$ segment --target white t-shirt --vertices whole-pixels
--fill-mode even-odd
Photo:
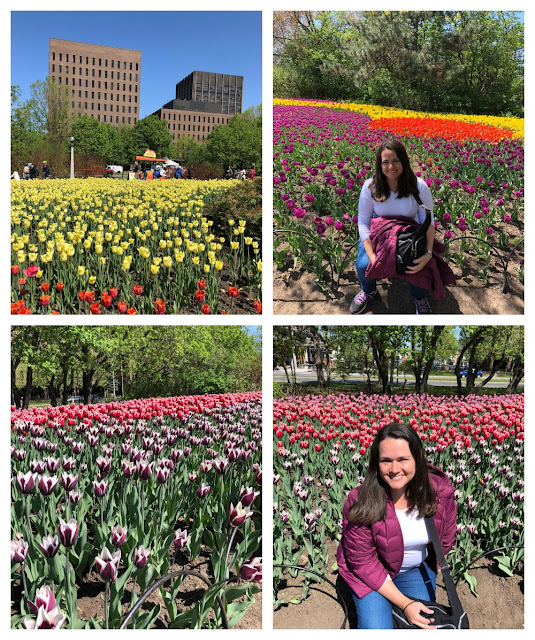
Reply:
[[[430,540],[424,518],[417,519],[418,510],[414,509],[410,514],[405,510],[396,510],[396,515],[400,524],[403,536],[404,550],[404,555],[400,572],[401,573],[421,564],[427,558],[427,546]]]
[[[397,192],[391,192],[388,198],[383,202],[377,202],[373,200],[369,186],[372,182],[372,178],[365,181],[360,193],[358,209],[358,224],[360,240],[363,241],[370,237],[370,224],[372,217],[406,217],[420,224],[425,220],[425,210],[419,206],[413,195],[403,198],[397,198]],[[417,177],[417,185],[420,197],[424,206],[431,210],[432,218],[432,223],[434,222],[433,211],[433,197],[429,188],[423,179]]]

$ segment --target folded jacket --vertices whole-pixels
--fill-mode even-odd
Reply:
[[[369,264],[366,270],[366,276],[373,279],[398,278],[409,282],[428,291],[432,291],[434,298],[440,299],[445,297],[445,286],[455,286],[456,282],[453,272],[441,256],[445,251],[445,246],[435,238],[433,248],[433,256],[423,269],[414,274],[405,273],[401,274],[396,271],[396,250],[398,233],[414,231],[419,225],[415,222],[402,218],[388,218],[378,217],[371,220],[370,231],[370,238],[373,250],[376,256],[375,264]]]

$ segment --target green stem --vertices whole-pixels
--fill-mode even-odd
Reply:
[[[109,592],[110,586],[108,581],[106,581],[105,586],[105,628],[109,630]]]
[[[28,535],[30,539],[32,537],[32,533],[30,515],[30,507],[29,503],[30,497],[27,493],[25,502],[26,518],[27,521]]]
[[[25,572],[25,563],[21,561],[21,574],[24,592],[24,596],[26,600],[28,600],[30,596],[29,596],[26,579]]]

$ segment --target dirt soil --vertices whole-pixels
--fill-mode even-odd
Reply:
[[[78,619],[88,621],[92,618],[103,621],[105,616],[104,603],[105,584],[97,572],[93,571],[84,576],[83,584],[77,588]],[[206,589],[206,584],[200,579],[193,576],[185,576],[178,593],[177,602],[179,613],[192,607],[200,600]],[[248,609],[240,621],[233,629],[262,629],[262,592],[254,594],[255,601]],[[210,573],[210,552],[204,549],[195,565],[186,565],[187,557],[177,554],[178,563],[169,568],[169,572],[185,568],[196,571],[210,580],[214,580]],[[141,607],[142,612],[151,610],[155,604],[160,604],[161,610],[158,618],[152,628],[161,629],[168,629],[169,620],[163,599],[158,588],[145,602]],[[123,619],[128,614],[133,580],[127,583],[123,605]],[[20,581],[14,583],[14,592],[11,597],[14,602],[19,602],[22,595]],[[141,594],[139,585],[135,587],[139,598]],[[208,616],[208,620],[213,619],[213,612]],[[12,609],[12,614],[20,612]]]
[[[465,581],[457,585],[457,591],[462,604],[468,615],[471,629],[524,629],[524,582],[522,576],[506,577],[497,570],[489,560],[483,559],[470,571],[477,580],[476,589],[480,597],[474,597]],[[298,605],[284,605],[274,613],[273,629],[327,629],[356,628],[356,620],[351,595],[346,592],[347,587],[338,582],[349,608],[349,619],[344,628],[344,610],[338,599],[336,591],[327,583],[312,585],[308,598]],[[278,597],[287,600],[300,596],[304,573],[294,579],[288,578],[285,588],[280,590]],[[437,583],[437,602],[447,604],[447,594],[439,576]],[[329,546],[329,567],[334,565],[337,544],[332,542]],[[327,576],[331,582],[337,583],[337,575],[333,574]]]
[[[438,301],[430,295],[428,299],[433,313],[440,314],[483,315],[489,314],[504,315],[524,314],[524,287],[510,266],[508,273],[509,293],[502,293],[504,280],[502,272],[492,268],[488,272],[488,282],[485,286],[477,275],[477,268],[469,259],[463,270],[454,264],[450,264],[457,280],[457,286],[446,288],[446,297]],[[340,280],[340,285],[337,293],[326,293],[315,281],[315,275],[302,269],[288,267],[283,271],[275,267],[273,286],[273,313],[283,315],[308,315],[343,314],[350,315],[349,308],[353,297],[361,290],[354,270],[348,270]],[[414,307],[406,282],[397,279],[378,281],[378,294],[369,304],[363,315],[399,314],[415,315]]]

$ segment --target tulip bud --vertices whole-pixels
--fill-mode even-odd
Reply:
[[[229,519],[231,526],[235,527],[239,526],[244,523],[247,518],[252,517],[253,514],[249,507],[244,507],[240,501],[235,508],[231,503]]]
[[[96,497],[103,497],[106,493],[108,485],[108,482],[104,480],[100,480],[102,481],[93,481],[93,485],[94,493]]]
[[[243,580],[256,582],[261,583],[262,581],[262,557],[254,557],[247,562],[242,565],[240,569],[240,576]]]
[[[21,538],[17,537],[11,541],[11,561],[15,564],[24,562],[28,551],[29,546],[27,542]]]
[[[79,526],[75,519],[72,519],[67,522],[60,518],[59,531],[59,538],[62,545],[68,548],[74,546],[79,530]]]
[[[121,550],[116,550],[112,555],[106,546],[104,548],[100,556],[98,556],[94,559],[100,573],[102,579],[106,581],[114,581],[116,578],[121,557]]]
[[[50,612],[56,607],[56,603],[54,595],[51,589],[47,586],[43,586],[36,590],[35,602],[28,601],[28,605],[30,610],[33,614],[37,615],[40,608],[43,607],[45,608],[46,612]]]
[[[178,549],[182,549],[188,545],[190,541],[191,537],[187,532],[188,531],[179,529],[175,531],[174,540],[174,546]]]
[[[128,531],[127,527],[123,527],[119,525],[115,527],[110,527],[111,541],[114,547],[117,548],[121,547],[125,543],[127,536],[127,531]]]
[[[54,535],[55,536],[50,535],[42,538],[42,542],[39,544],[40,548],[43,553],[45,557],[50,558],[54,557],[59,549],[60,544],[58,536]]]
[[[255,499],[256,497],[260,495],[260,492],[256,492],[252,487],[246,487],[248,488],[242,486],[240,493],[240,501],[244,507],[249,507]]]
[[[149,546],[146,550],[142,544],[140,547],[134,549],[133,559],[135,565],[137,569],[142,568],[147,565],[149,556],[151,551]]]
[[[17,485],[20,491],[25,495],[28,495],[34,492],[37,477],[37,473],[33,473],[30,471],[25,474],[18,472],[16,478]]]
[[[58,483],[58,478],[55,476],[50,477],[46,475],[42,475],[39,479],[38,486],[40,492],[43,496],[47,496],[51,494],[54,490]]]
[[[211,487],[202,483],[201,482],[201,486],[198,488],[197,493],[198,497],[202,497],[203,498],[207,496],[210,491]]]

